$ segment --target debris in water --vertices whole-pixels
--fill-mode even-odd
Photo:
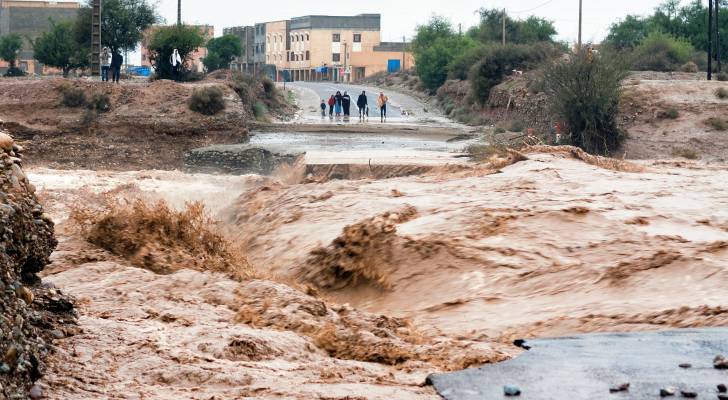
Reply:
[[[623,383],[618,386],[610,388],[610,393],[614,393],[623,392],[629,391],[630,385],[630,383]]]
[[[678,365],[680,366],[678,367],[685,369],[687,369],[692,368],[692,364],[688,363],[683,363]]]
[[[718,392],[720,393],[724,393],[728,392],[728,387],[724,384],[718,384],[717,387]]]
[[[719,369],[721,370],[728,369],[728,361],[723,355],[719,355],[714,358],[713,363],[715,369]]]
[[[697,398],[697,392],[696,392],[681,390],[681,393],[682,397],[687,398]]]
[[[504,386],[503,391],[504,389],[504,395],[507,396],[511,397],[520,396],[521,394],[521,390],[517,386],[513,386],[507,385],[508,386]]]
[[[660,395],[661,397],[665,397],[674,396],[677,390],[673,387],[666,387],[668,388],[664,388],[660,389]]]

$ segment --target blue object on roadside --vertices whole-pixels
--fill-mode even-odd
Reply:
[[[401,69],[401,60],[397,59],[391,59],[389,60],[388,61],[388,67],[387,71],[390,73],[399,72]]]

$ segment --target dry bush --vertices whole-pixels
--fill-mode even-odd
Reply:
[[[723,87],[716,89],[715,94],[716,97],[720,99],[727,99],[728,97],[728,89],[724,88],[726,87]]]
[[[677,119],[679,116],[679,112],[677,109],[673,108],[669,108],[662,110],[657,113],[657,118],[662,119]]]
[[[120,200],[112,195],[106,195],[100,206],[78,205],[73,208],[70,217],[71,222],[77,227],[86,240],[130,261],[132,265],[152,271],[159,274],[169,274],[181,269],[222,272],[235,279],[242,280],[252,277],[252,269],[245,256],[220,234],[216,230],[216,223],[208,217],[202,203],[188,203],[183,211],[177,211],[171,208],[163,200],[151,206],[140,199]]]
[[[214,115],[225,109],[225,103],[223,97],[223,91],[218,87],[205,87],[194,91],[190,98],[188,103],[190,110],[206,115]]]
[[[688,61],[680,67],[680,71],[688,73],[695,73],[699,72],[699,67],[696,63],[692,61]]]
[[[87,105],[88,109],[95,111],[100,113],[107,112],[111,109],[111,100],[109,95],[104,93],[94,93],[91,98]]]
[[[691,160],[696,160],[700,158],[700,153],[696,150],[689,148],[677,147],[672,149],[672,155],[676,157],[680,157],[685,158]]]
[[[728,72],[721,72],[717,75],[716,79],[719,81],[728,81]]]
[[[713,117],[704,121],[706,125],[707,125],[715,130],[720,131],[724,131],[728,130],[728,120],[720,118],[714,117]]]
[[[82,88],[75,87],[70,85],[63,85],[58,88],[62,95],[62,103],[64,106],[73,108],[87,106],[87,98],[85,92]]]

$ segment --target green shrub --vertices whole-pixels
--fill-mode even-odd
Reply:
[[[513,120],[513,122],[512,120],[508,129],[512,132],[522,132],[526,129],[526,125],[523,121],[519,120]]]
[[[188,103],[190,110],[206,115],[213,115],[225,109],[225,103],[223,97],[223,91],[218,87],[212,86],[194,90],[191,96]]]
[[[448,66],[448,79],[460,80],[464,80],[468,79],[468,75],[471,68],[481,59],[486,56],[488,49],[485,45],[480,44],[470,47],[468,47],[463,51],[455,56],[450,62]]]
[[[728,120],[720,118],[716,118],[715,117],[705,120],[706,124],[715,130],[720,131],[724,131],[728,130]]]
[[[519,45],[511,44],[506,46],[498,45],[487,47],[487,51],[482,59],[473,66],[469,74],[469,78],[471,83],[471,91],[475,98],[480,104],[484,104],[488,99],[492,88],[502,82],[507,75],[511,74],[514,69],[520,70],[533,68],[537,64],[547,59],[550,55],[554,54],[554,47],[549,45],[540,44],[532,45]]]
[[[111,108],[111,100],[108,94],[102,93],[94,93],[91,98],[87,105],[88,109],[98,112],[108,112]]]
[[[268,109],[264,102],[258,101],[253,105],[253,109],[254,115],[258,120],[263,120],[267,118],[268,110]]]
[[[720,99],[724,99],[728,98],[728,89],[724,88],[726,87],[722,87],[717,89],[716,88],[715,95]]]
[[[68,85],[70,86],[64,86],[60,88],[62,95],[62,104],[67,107],[82,107],[87,105],[87,98],[85,92],[82,88],[75,87]]]
[[[667,108],[669,109],[662,110],[658,112],[657,117],[660,119],[677,119],[679,116],[679,112],[677,109],[673,108]]]
[[[728,72],[721,72],[717,75],[716,79],[719,81],[728,81]]]
[[[636,47],[633,55],[632,68],[636,70],[647,71],[675,71],[688,62],[695,51],[693,47],[687,40],[680,38],[676,38],[670,35],[658,31],[654,31],[648,35],[640,45]]]
[[[502,127],[499,126],[494,129],[494,133],[499,134],[501,134],[506,133],[506,129]]]
[[[627,69],[614,57],[595,57],[590,61],[583,52],[569,56],[568,61],[557,61],[548,66],[544,73],[544,86],[553,114],[570,128],[572,144],[590,153],[606,154],[618,148],[624,136],[617,125],[617,115],[622,89],[621,82],[627,75]]]

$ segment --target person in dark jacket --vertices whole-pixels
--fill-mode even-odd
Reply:
[[[321,111],[321,115],[322,119],[325,118],[326,114],[326,101],[323,99],[321,99],[320,106]]]
[[[333,118],[334,114],[334,109],[336,102],[334,94],[333,96],[332,94],[328,101],[329,109],[329,117],[332,118]]]
[[[368,104],[368,100],[365,91],[361,91],[363,92],[358,96],[357,103],[356,102],[359,112],[359,119],[361,120],[365,117],[366,113],[366,109]]]
[[[111,58],[111,64],[110,68],[112,73],[112,82],[119,83],[120,73],[121,67],[123,63],[123,57],[117,52],[119,51],[114,51]]]
[[[342,97],[342,101],[343,111],[345,117],[349,117],[350,115],[351,102],[351,98],[349,94],[345,91]]]

